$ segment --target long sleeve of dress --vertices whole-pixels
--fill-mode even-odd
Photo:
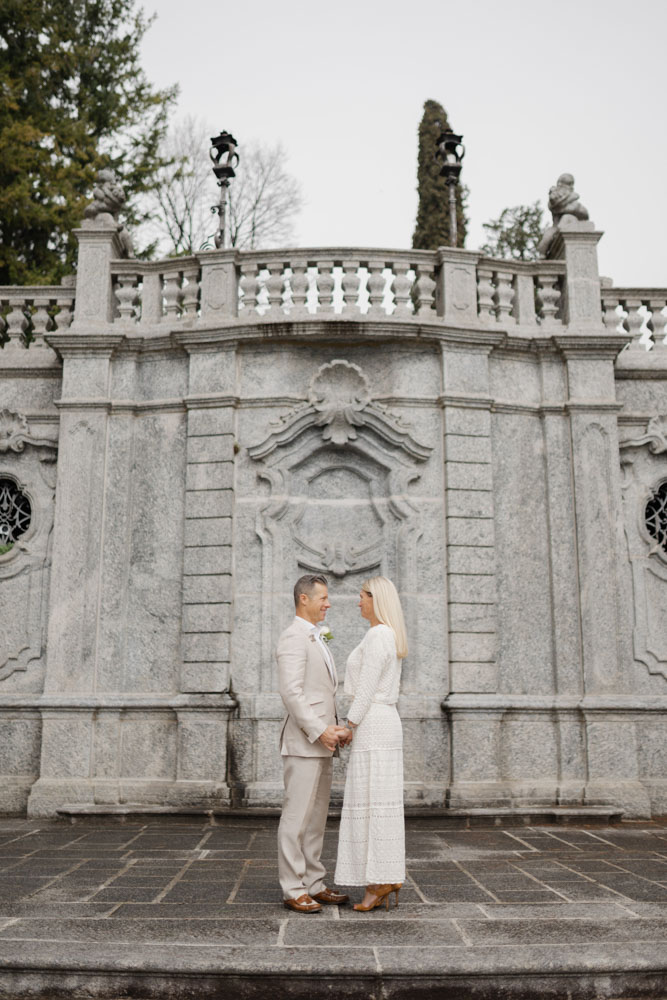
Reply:
[[[358,725],[366,714],[377,692],[383,673],[396,658],[394,633],[388,626],[380,625],[370,630],[363,643],[361,667],[359,677],[355,687],[354,698],[348,714],[348,720],[352,723]]]

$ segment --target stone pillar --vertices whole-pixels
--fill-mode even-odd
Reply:
[[[80,229],[74,230],[79,244],[74,321],[71,328],[72,332],[86,333],[104,328],[112,321],[116,307],[111,278],[110,263],[122,255],[122,245],[118,237],[117,226],[105,226],[88,219]]]
[[[493,490],[493,473],[491,461],[491,425],[488,360],[489,345],[472,345],[467,341],[465,347],[448,344],[443,347],[444,414],[445,502],[447,533],[447,563],[449,616],[450,692],[493,692],[497,690],[495,544]]]
[[[210,324],[236,317],[238,313],[238,302],[236,253],[234,249],[201,251],[197,256],[201,264],[201,324]]]
[[[566,216],[561,220],[559,228],[549,249],[548,257],[565,259],[566,274],[561,307],[563,322],[570,326],[570,332],[581,332],[600,331],[602,327],[601,289],[597,255],[597,245],[603,233],[595,230],[594,222],[573,220],[569,222]]]
[[[438,251],[438,268],[436,291],[436,311],[444,320],[447,325],[478,326],[477,281],[476,265],[480,254],[457,249],[440,247]]]

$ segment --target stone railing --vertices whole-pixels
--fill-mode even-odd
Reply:
[[[645,351],[653,349],[667,350],[667,289],[633,288],[619,288],[604,286],[601,291],[604,324],[610,332],[627,332],[630,337],[628,348]]]
[[[123,325],[188,324],[196,320],[210,322],[304,321],[312,317],[399,321],[461,321],[464,325],[540,327],[550,328],[562,324],[560,308],[565,270],[565,261],[516,262],[496,260],[462,250],[417,251],[346,248],[246,251],[209,251],[193,257],[150,262],[127,260],[111,262],[115,300],[114,321]]]
[[[667,316],[667,289],[621,289],[599,284],[596,267],[583,274],[577,270],[579,258],[573,255],[538,261],[499,260],[461,249],[441,248],[435,251],[340,248],[279,249],[264,251],[211,250],[188,257],[148,261],[114,258],[110,243],[106,263],[100,263],[100,233],[82,233],[75,307],[74,278],[66,279],[61,286],[0,287],[0,345],[40,345],[46,333],[66,330],[75,318],[72,333],[115,331],[159,336],[174,329],[279,322],[339,319],[352,322],[417,323],[513,332],[518,336],[547,336],[564,329],[599,332],[603,321],[609,333],[628,333],[631,348],[665,347]],[[568,238],[590,240],[592,251],[599,233],[574,233]]]
[[[165,258],[155,262],[131,260],[117,260],[111,262],[112,283],[116,302],[115,321],[125,324],[139,323],[145,327],[164,321],[170,323],[195,319],[199,312],[201,267],[197,257]]]
[[[59,286],[0,286],[0,344],[4,345],[10,341],[26,346],[30,345],[39,346],[44,344],[44,334],[55,330],[62,331],[68,328],[72,322],[74,310],[75,298],[74,279],[68,278]]]

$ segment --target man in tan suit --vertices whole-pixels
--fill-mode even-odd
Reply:
[[[301,577],[294,587],[295,619],[279,638],[277,649],[279,691],[287,712],[280,739],[284,770],[285,795],[278,833],[279,877],[285,906],[298,912],[312,913],[321,910],[321,904],[343,904],[349,897],[326,887],[324,881],[325,869],[320,860],[329,802],[333,767],[332,758],[338,751],[338,744],[346,742],[349,735],[347,728],[338,725],[335,702],[337,678],[333,657],[320,635],[319,623],[323,622],[329,608],[327,580],[324,576],[310,574]]]

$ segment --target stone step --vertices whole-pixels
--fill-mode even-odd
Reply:
[[[461,809],[436,808],[430,807],[419,808],[411,807],[405,810],[406,819],[418,819],[422,822],[458,829],[477,827],[503,827],[521,825],[575,824],[580,825],[607,825],[621,822],[624,814],[617,806],[601,806],[485,807]],[[205,816],[225,818],[271,818],[281,816],[279,807],[204,808],[194,807],[189,809],[181,806],[148,805],[128,802],[121,804],[66,803],[58,811],[58,815],[74,819],[88,817],[114,817],[139,819],[143,816],[149,817],[162,815]],[[340,818],[341,809],[331,808],[328,815],[330,819]]]

